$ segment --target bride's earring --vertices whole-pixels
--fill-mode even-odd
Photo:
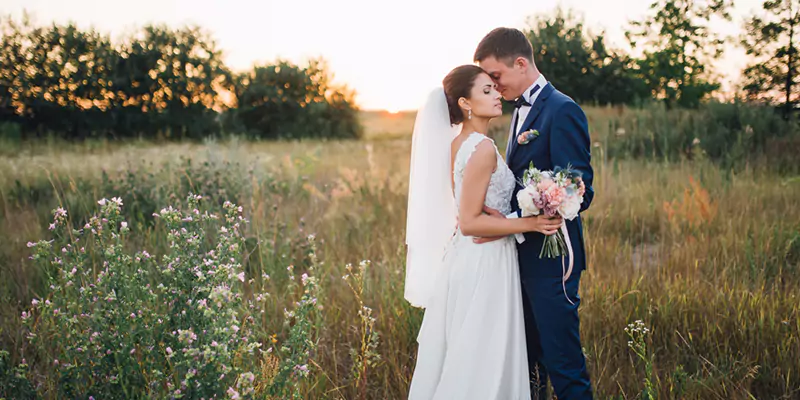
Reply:
[[[471,119],[471,109],[469,109],[468,112],[468,119]]]

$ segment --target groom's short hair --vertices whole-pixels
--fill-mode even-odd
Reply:
[[[491,57],[510,65],[517,57],[525,57],[529,62],[533,63],[533,49],[530,42],[524,33],[517,29],[501,27],[493,30],[486,35],[477,46],[474,56],[474,61],[479,62]]]

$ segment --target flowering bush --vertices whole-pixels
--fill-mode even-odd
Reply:
[[[154,215],[167,229],[168,252],[157,258],[143,250],[129,255],[124,246],[130,230],[121,216],[122,200],[116,198],[99,200],[100,211],[80,229],[69,229],[67,212],[60,208],[55,211],[51,229],[55,239],[28,244],[34,251],[32,258],[50,271],[50,296],[32,300],[31,310],[21,313],[34,349],[41,358],[52,357],[52,366],[57,372],[57,396],[71,398],[127,398],[144,396],[150,398],[251,398],[255,391],[255,374],[260,368],[264,335],[257,331],[253,313],[260,312],[259,302],[242,299],[246,276],[242,268],[244,219],[241,207],[225,202],[223,216],[201,210],[201,196],[189,195],[185,211],[169,206]]]

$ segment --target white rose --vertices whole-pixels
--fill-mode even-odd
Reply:
[[[566,220],[571,220],[575,218],[580,210],[580,204],[581,204],[579,196],[569,196],[563,201],[559,207],[558,211],[561,216]]]
[[[519,206],[522,212],[522,216],[525,217],[533,215],[534,216],[539,215],[540,211],[534,204],[534,199],[538,199],[540,195],[538,191],[535,187],[529,186],[517,192],[517,198]]]

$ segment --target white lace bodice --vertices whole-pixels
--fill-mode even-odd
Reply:
[[[497,168],[492,174],[485,198],[485,206],[498,210],[505,215],[511,212],[511,198],[515,185],[515,177],[497,150],[493,140],[492,143],[497,154]],[[492,140],[481,133],[474,132],[462,143],[459,149],[456,153],[453,170],[454,180],[454,192],[457,210],[460,205],[461,194],[463,186],[463,180],[464,170],[469,159],[476,149],[477,145],[485,139]]]

